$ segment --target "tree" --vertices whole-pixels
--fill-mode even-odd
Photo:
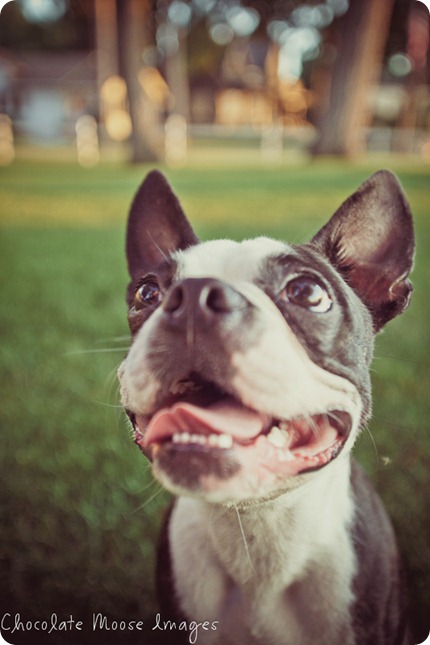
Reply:
[[[158,109],[152,102],[139,81],[139,73],[144,64],[144,53],[152,44],[152,0],[116,0],[118,23],[118,35],[120,71],[126,82],[128,92],[129,108],[132,125],[132,162],[152,162],[160,159],[162,142],[160,138]]]
[[[329,99],[325,112],[320,115],[318,126],[320,137],[314,149],[316,155],[328,154],[352,156],[362,151],[364,146],[363,129],[369,122],[367,103],[369,91],[373,83],[378,81],[393,8],[394,0],[350,0],[350,8],[339,21],[339,41],[336,58],[333,69]]]
[[[140,73],[144,63],[144,55],[146,50],[151,47],[153,40],[153,2],[149,0],[95,0],[95,13],[98,62],[98,80],[99,92],[104,82],[111,76],[119,75],[126,81],[129,111],[132,125],[131,141],[133,162],[152,162],[161,159],[160,127],[157,108],[146,94],[142,84]]]

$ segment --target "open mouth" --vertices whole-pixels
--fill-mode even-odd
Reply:
[[[339,454],[349,435],[352,423],[351,414],[341,409],[332,409],[312,415],[285,419],[275,418],[244,405],[237,399],[215,385],[193,374],[175,385],[169,393],[160,409],[150,416],[129,414],[134,430],[134,440],[146,455],[154,458],[163,447],[175,451],[224,456],[233,456],[242,462],[249,458],[267,470],[284,475],[295,475],[305,471],[322,467],[331,461]]]

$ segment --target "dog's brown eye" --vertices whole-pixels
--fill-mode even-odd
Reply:
[[[287,283],[283,292],[284,297],[290,302],[296,305],[306,308],[315,313],[325,313],[331,308],[332,304],[331,298],[325,288],[315,277],[303,275],[292,279]]]
[[[161,294],[160,289],[158,285],[155,281],[148,281],[141,285],[135,294],[134,305],[136,309],[140,309],[144,307],[152,307],[156,305],[160,302],[161,298]]]

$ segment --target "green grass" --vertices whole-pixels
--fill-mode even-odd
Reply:
[[[148,466],[132,442],[118,402],[115,371],[126,350],[125,289],[124,229],[128,204],[146,169],[108,164],[86,171],[71,163],[21,161],[0,171],[0,261],[1,283],[0,318],[1,442],[0,609],[20,612],[24,618],[47,617],[54,613],[84,618],[97,610],[121,619],[143,619],[147,625],[146,644],[150,639],[156,607],[152,582],[156,536],[167,498],[152,480]],[[429,167],[418,162],[384,159],[352,164],[330,160],[270,167],[251,162],[244,152],[244,164],[206,163],[198,159],[190,167],[167,171],[197,232],[203,237],[270,235],[297,242],[308,239],[362,180],[379,167],[388,166],[398,172],[411,201],[415,217],[418,243],[413,306],[404,316],[392,322],[378,340],[373,375],[375,399],[373,422],[359,440],[357,455],[375,481],[395,523],[410,577],[417,624],[422,621],[430,604],[430,439],[427,422],[430,415],[428,303],[430,226]],[[125,634],[115,634],[118,643],[128,642]]]

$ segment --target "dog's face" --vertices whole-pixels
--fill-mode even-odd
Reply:
[[[346,458],[370,410],[369,366],[372,355],[374,333],[408,304],[411,288],[407,276],[412,268],[413,230],[407,202],[393,174],[383,171],[373,176],[338,210],[327,225],[307,245],[293,246],[264,237],[238,243],[224,240],[199,243],[166,180],[157,172],[150,173],[137,193],[130,213],[127,247],[131,283],[128,290],[129,320],[134,342],[119,371],[123,403],[133,424],[135,441],[152,461],[155,475],[169,490],[181,494],[196,494],[210,501],[225,503],[272,497]]]

